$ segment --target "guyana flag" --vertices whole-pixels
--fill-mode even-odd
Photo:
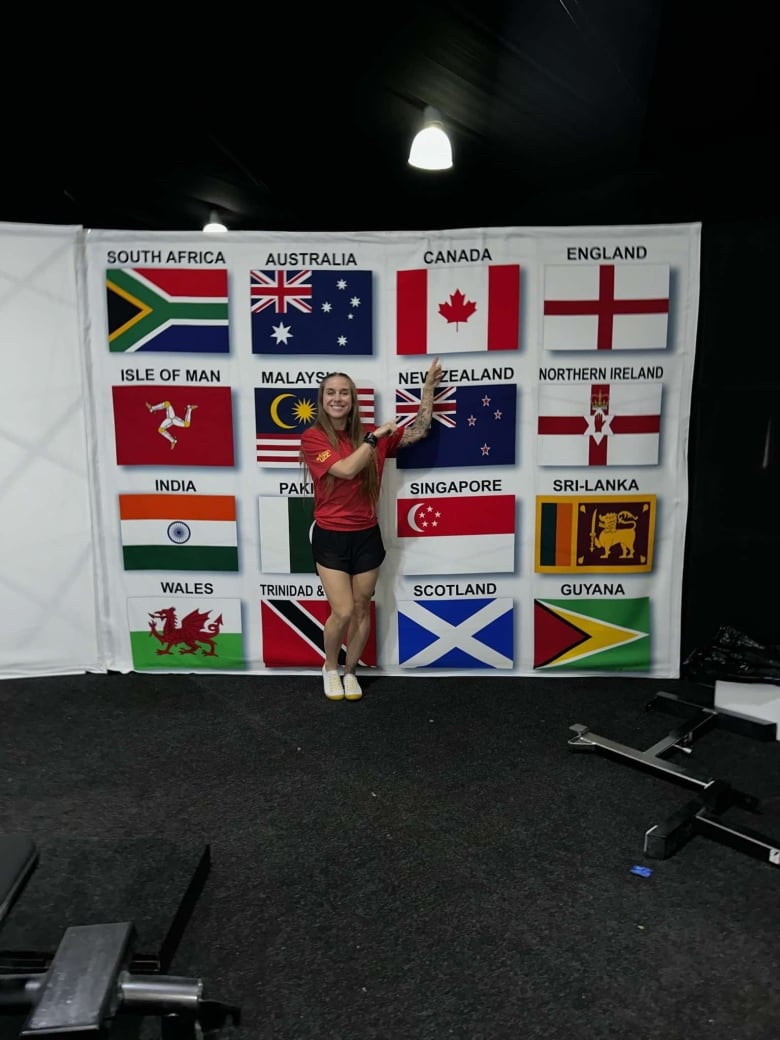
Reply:
[[[119,494],[119,506],[124,570],[154,570],[239,571],[235,496],[224,495],[151,494]]]
[[[650,601],[648,597],[626,599],[598,600],[534,600],[534,669],[580,670],[645,672],[650,669]]]
[[[245,669],[241,616],[241,601],[237,599],[216,599],[209,596],[195,597],[172,596],[166,597],[135,597],[127,599],[131,650],[134,669],[193,672],[203,670],[225,671]]]
[[[108,339],[110,352],[164,352],[208,354],[224,354],[230,351],[228,319],[228,278],[226,269],[212,268],[140,268],[126,269],[107,269],[106,276]]]

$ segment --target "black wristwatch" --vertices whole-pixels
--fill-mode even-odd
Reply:
[[[378,443],[378,439],[374,433],[370,432],[364,436],[364,443],[367,443],[372,449],[376,448]]]

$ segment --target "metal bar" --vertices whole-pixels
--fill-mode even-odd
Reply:
[[[55,953],[33,1010],[18,1037],[40,1040],[67,1035],[99,1035],[116,1012],[119,1001],[117,975],[129,955],[134,928],[130,922],[112,924],[68,927]]]

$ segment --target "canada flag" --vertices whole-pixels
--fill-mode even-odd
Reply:
[[[485,265],[478,267],[443,266],[431,269],[397,271],[397,355],[443,354],[503,350],[518,350],[520,346],[520,265]]]

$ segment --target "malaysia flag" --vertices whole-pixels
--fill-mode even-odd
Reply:
[[[316,421],[318,392],[317,386],[289,389],[281,389],[276,386],[255,387],[256,460],[264,467],[300,467],[300,453],[301,433]],[[361,419],[365,424],[374,425],[374,389],[369,387],[357,387],[358,405]]]
[[[520,346],[520,271],[519,265],[488,265],[479,267],[446,266],[427,269],[397,271],[397,355],[433,354],[438,355],[469,352],[518,350]]]

